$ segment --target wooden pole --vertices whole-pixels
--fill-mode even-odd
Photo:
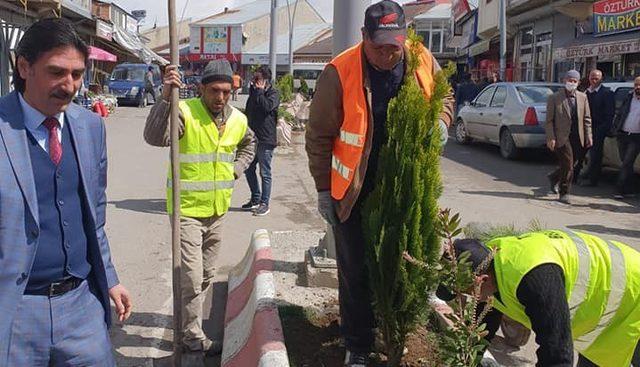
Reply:
[[[170,122],[172,183],[172,199],[173,203],[172,224],[172,262],[173,274],[172,278],[173,290],[173,326],[174,328],[173,365],[177,367],[181,367],[182,357],[182,327],[181,286],[180,282],[181,270],[180,222],[180,170],[179,147],[179,116],[178,112],[179,94],[179,89],[174,87],[171,94],[171,109]],[[168,0],[168,12],[170,39],[170,43],[171,65],[179,65],[179,55],[177,31],[175,0]]]

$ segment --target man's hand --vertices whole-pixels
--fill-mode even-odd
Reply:
[[[171,98],[171,92],[174,87],[178,88],[182,88],[182,83],[180,75],[178,71],[178,66],[174,65],[170,65],[165,68],[164,82],[163,80],[164,85],[162,93],[162,96],[165,101],[169,102]]]
[[[266,87],[266,80],[264,79],[262,79],[255,82],[254,85],[257,89],[265,89]]]
[[[591,137],[587,137],[585,145],[585,148],[589,148],[593,146],[593,138]]]
[[[334,206],[330,191],[319,191],[318,194],[318,210],[321,215],[330,225],[334,226],[339,223],[336,215]]]
[[[448,127],[445,122],[441,119],[439,120],[440,134],[441,132],[440,142],[441,146],[445,146],[448,140],[449,134]]]
[[[556,140],[554,139],[550,139],[548,140],[547,141],[547,146],[551,152],[555,150]]]
[[[132,304],[130,296],[128,292],[124,286],[119,284],[109,289],[109,295],[112,301],[114,302],[118,316],[119,321],[123,322],[129,318],[132,310]]]

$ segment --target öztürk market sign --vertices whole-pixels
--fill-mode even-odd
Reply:
[[[630,31],[640,29],[640,0],[602,0],[593,3],[593,12],[594,32],[596,36],[600,36],[605,35]]]
[[[640,39],[636,39],[636,40],[613,42],[576,46],[564,48],[556,48],[554,51],[554,59],[576,59],[600,56],[612,56],[616,55],[640,52]]]

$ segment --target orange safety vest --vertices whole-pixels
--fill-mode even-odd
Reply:
[[[353,180],[356,170],[361,162],[368,125],[368,107],[364,90],[362,67],[362,42],[342,53],[329,63],[337,69],[343,92],[343,120],[340,131],[340,135],[334,140],[331,175],[331,192],[334,199],[341,200],[345,195]],[[433,61],[431,53],[424,46],[420,59],[420,63],[415,73],[420,86],[425,96],[425,100],[429,101],[434,88]]]

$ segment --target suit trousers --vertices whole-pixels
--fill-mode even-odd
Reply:
[[[105,321],[104,308],[90,289],[87,281],[83,281],[77,288],[57,297],[34,295],[23,295],[12,324],[9,346],[9,366],[50,367],[66,366],[64,367],[89,366],[110,367],[115,365],[110,339]]]
[[[201,343],[206,337],[202,327],[204,298],[209,287],[213,282],[216,269],[215,265],[222,239],[222,230],[224,215],[205,218],[180,217],[181,231],[181,260],[182,320],[183,343],[191,349],[196,350],[200,347]]]
[[[549,174],[549,178],[554,182],[558,183],[559,187],[559,194],[564,195],[569,193],[573,181],[575,165],[581,164],[586,153],[586,151],[582,146],[578,137],[573,134],[571,134],[569,141],[565,145],[555,148],[554,152],[557,158],[559,167],[556,170]]]
[[[361,207],[357,204],[348,220],[333,227],[335,239],[339,286],[339,298],[341,322],[341,333],[344,339],[347,350],[354,352],[369,352],[373,349],[374,333],[374,317],[366,265],[365,243],[362,226]]]
[[[634,171],[634,165],[637,158],[640,153],[640,134],[630,134],[622,132],[617,136],[619,154],[622,164],[618,174],[616,189],[620,194],[631,194],[635,190],[631,187]]]

